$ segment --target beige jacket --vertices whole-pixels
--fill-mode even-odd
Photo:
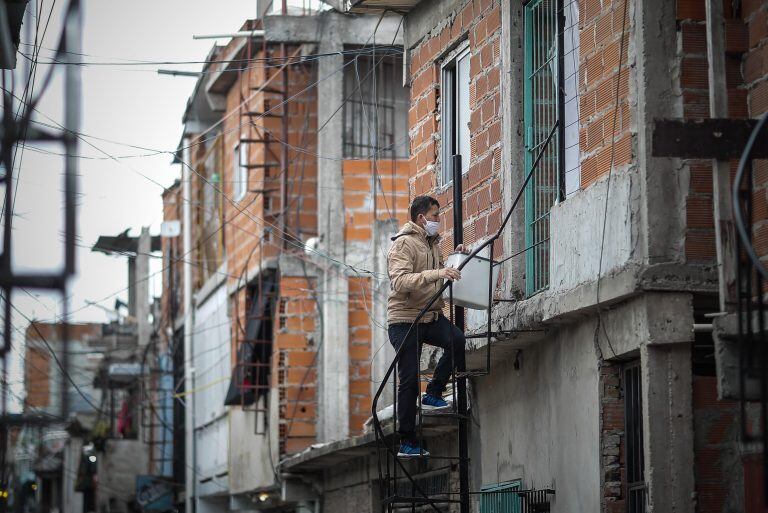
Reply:
[[[426,231],[418,225],[409,221],[402,228],[392,239],[393,243],[388,254],[388,271],[390,282],[390,289],[388,301],[388,324],[413,322],[420,311],[443,284],[443,280],[439,277],[439,270],[443,265],[438,245],[438,237],[428,237]],[[438,298],[419,322],[431,322],[436,320],[443,307],[443,299]]]

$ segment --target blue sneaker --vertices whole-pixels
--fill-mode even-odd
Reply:
[[[422,394],[421,402],[423,409],[437,409],[447,407],[448,403],[440,397],[435,396],[428,394]]]
[[[402,442],[399,449],[397,457],[411,458],[416,457],[425,457],[429,456],[429,452],[422,447],[419,442],[412,442]]]

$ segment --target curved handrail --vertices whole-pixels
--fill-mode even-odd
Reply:
[[[530,180],[559,125],[558,120],[552,128],[534,161],[517,195],[495,235],[473,250],[461,263],[457,269],[461,270],[481,251],[500,238],[523,194]],[[406,345],[404,342],[396,352],[393,360],[382,379],[372,401],[372,415],[374,430],[376,435],[377,443],[385,437],[377,411],[378,402],[389,380]],[[447,279],[437,292],[433,295],[428,303],[422,308],[402,339],[407,340],[411,332],[428,311],[431,306],[440,298],[445,290],[452,284]],[[396,453],[385,444],[386,451],[393,457],[395,462],[402,470],[415,489],[428,500],[430,499],[410,475],[397,457]],[[441,511],[430,501],[431,506],[439,513]],[[494,255],[490,255],[491,260]]]
[[[768,119],[768,111],[760,117],[751,134],[739,161],[731,193],[732,197],[733,212],[737,231],[742,243],[743,247],[753,264],[756,270],[762,275],[764,279],[768,280],[768,273],[756,253],[748,235],[745,224],[739,204],[739,193],[743,179],[745,169],[748,161],[751,160],[751,155],[754,144],[761,130]]]

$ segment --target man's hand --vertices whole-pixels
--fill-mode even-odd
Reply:
[[[455,268],[451,267],[447,267],[439,270],[439,277],[442,279],[446,279],[451,281],[455,281],[461,279],[461,275],[460,271]]]
[[[456,246],[455,251],[457,253],[469,254],[469,250],[465,249],[465,248],[463,244],[458,244],[460,245]]]

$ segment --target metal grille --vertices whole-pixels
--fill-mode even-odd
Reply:
[[[533,489],[531,490],[520,491],[516,493],[521,498],[521,513],[542,513],[550,511],[550,496],[556,492],[552,489],[543,489],[539,490]]]
[[[645,491],[642,416],[642,395],[640,369],[639,360],[625,367],[623,373],[623,384],[625,411],[625,454],[627,493],[627,512],[632,513],[641,513],[645,511]]]
[[[546,288],[549,283],[549,257],[550,209],[557,200],[560,187],[560,160],[559,156],[560,134],[556,134],[547,146],[547,136],[558,122],[558,76],[558,29],[557,2],[550,0],[534,0],[525,5],[524,115],[525,129],[525,177],[531,169],[538,153],[544,151],[540,161],[525,192],[525,225],[526,269],[526,293],[530,296]]]
[[[481,491],[480,502],[480,513],[521,513],[521,499],[517,492],[520,490],[520,481],[514,481],[516,482],[506,483],[484,487]]]
[[[393,56],[375,56],[369,57],[356,56],[349,59],[344,71],[344,95],[346,100],[343,108],[344,122],[344,158],[366,159],[375,157],[381,159],[408,158],[407,109],[408,100],[402,82],[402,62]]]
[[[419,476],[414,476],[414,480],[417,486],[426,493],[430,497],[442,496],[447,497],[450,492],[450,475],[448,471],[440,471],[438,472],[426,473]],[[402,497],[417,496],[413,489],[413,484],[407,479],[403,477],[396,484],[397,495]]]

